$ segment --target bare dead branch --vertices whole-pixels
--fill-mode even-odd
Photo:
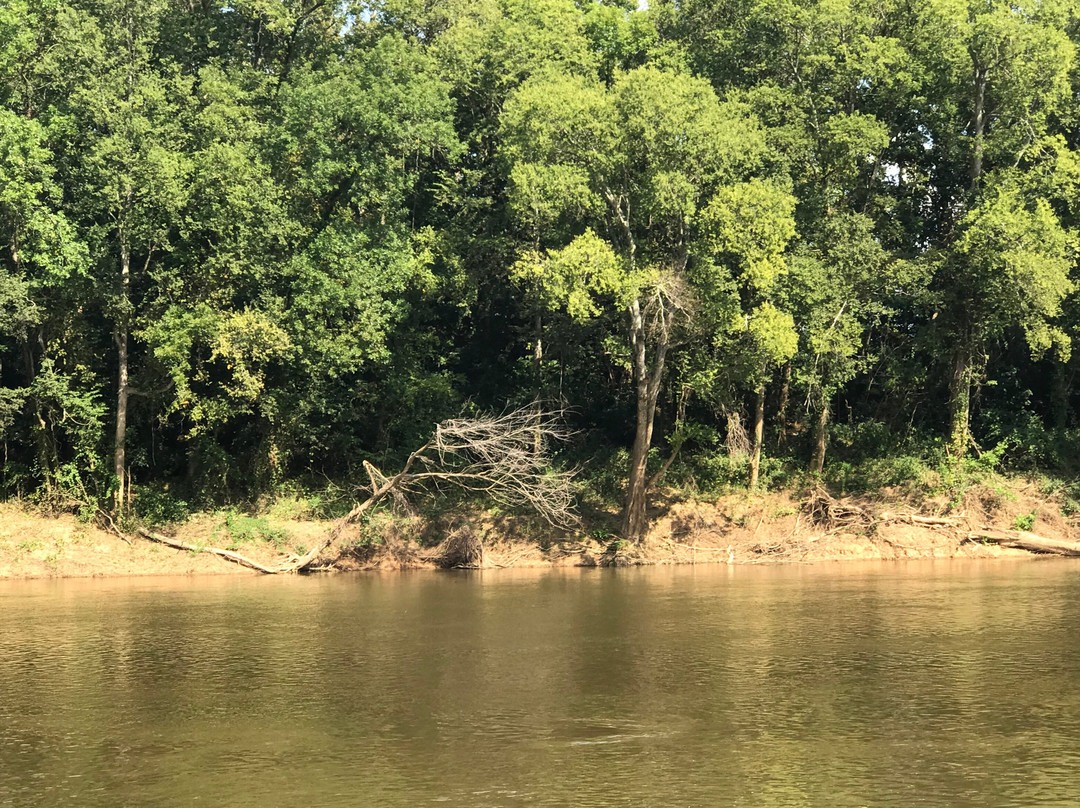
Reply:
[[[371,485],[371,494],[337,522],[324,539],[301,556],[292,556],[275,565],[261,564],[229,551],[186,544],[160,535],[143,533],[144,537],[181,549],[208,552],[268,574],[297,572],[309,567],[340,538],[345,529],[387,496],[399,497],[448,485],[483,494],[506,506],[532,508],[554,526],[570,526],[578,521],[573,509],[572,472],[551,469],[547,448],[553,443],[567,440],[570,434],[561,421],[562,411],[546,411],[536,404],[501,414],[449,419],[437,425],[433,437],[410,455],[398,473],[389,478],[372,464],[364,460],[364,467]]]

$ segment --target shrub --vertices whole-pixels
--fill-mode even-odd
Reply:
[[[1034,525],[1036,516],[1034,512],[1032,512],[1015,518],[1013,522],[1013,528],[1022,531],[1030,531]]]

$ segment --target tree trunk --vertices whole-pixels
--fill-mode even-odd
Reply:
[[[786,442],[786,412],[790,396],[790,386],[792,371],[792,364],[790,360],[784,364],[777,416],[778,433],[777,444],[778,449],[782,448]]]
[[[543,322],[542,315],[539,311],[535,314],[533,327],[534,333],[533,366],[538,392],[540,392],[543,355]]]
[[[651,372],[648,367],[646,353],[646,329],[640,299],[635,299],[630,306],[630,334],[633,374],[636,393],[636,420],[635,435],[631,453],[629,479],[623,526],[624,537],[637,543],[643,539],[647,529],[647,502],[648,482],[646,470],[653,429],[656,404],[670,338],[669,332],[670,316],[662,312],[656,355]]]
[[[114,448],[114,472],[117,479],[117,488],[115,496],[115,508],[118,513],[124,510],[126,499],[126,440],[127,414],[129,394],[128,367],[128,350],[129,330],[127,322],[127,311],[122,311],[117,327],[116,338],[118,353],[118,379],[116,425]],[[130,279],[130,250],[126,240],[122,240],[121,249],[121,279],[123,304],[127,304]]]
[[[533,362],[535,381],[535,398],[537,411],[541,410],[541,403],[543,395],[543,378],[542,374],[543,352],[543,322],[542,315],[538,310],[534,319],[534,339]],[[534,451],[537,455],[542,451],[541,432],[538,424],[534,441]]]
[[[1071,383],[1070,363],[1056,362],[1054,366],[1054,374],[1051,398],[1053,414],[1053,422],[1056,429],[1061,430],[1068,428],[1071,415],[1069,403]]]
[[[628,489],[624,520],[624,534],[627,539],[638,541],[644,536],[647,524],[646,509],[646,470],[653,420],[648,401],[648,378],[646,362],[645,328],[639,300],[635,299],[630,307],[631,323],[630,337],[632,350],[633,376],[636,393],[636,421],[635,434],[631,452]]]
[[[971,166],[971,183],[973,190],[980,179],[983,169],[984,136],[985,130],[985,97],[988,79],[988,69],[975,64],[974,83],[973,118],[973,135],[974,145]]]
[[[817,423],[815,429],[814,451],[812,457],[810,467],[811,473],[820,475],[823,471],[827,442],[827,428],[829,417],[829,401],[823,393],[821,397]]]
[[[671,452],[661,467],[646,484],[646,491],[653,489],[671,467],[680,451],[684,439],[680,436],[676,436]],[[691,389],[689,385],[684,385],[679,398],[676,419],[676,430],[681,429],[685,422],[685,412]]]
[[[969,431],[972,364],[970,348],[960,348],[955,352],[950,382],[950,444],[955,458],[960,460],[966,453],[970,435]]]
[[[758,486],[760,463],[763,439],[765,393],[766,387],[763,381],[759,386],[757,391],[753,427],[753,440],[750,458],[749,489],[754,489]]]

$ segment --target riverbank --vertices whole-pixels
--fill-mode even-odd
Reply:
[[[532,518],[481,511],[455,511],[435,517],[386,515],[346,531],[339,542],[319,561],[324,570],[346,570],[569,565],[582,566],[694,563],[818,563],[852,560],[1021,557],[1035,554],[983,540],[983,534],[1022,532],[1055,541],[1076,541],[1080,530],[1065,504],[1030,480],[1000,480],[972,487],[959,498],[921,496],[885,490],[873,496],[834,498],[822,492],[733,493],[713,499],[689,498],[673,492],[655,502],[651,530],[641,546],[621,542],[609,532],[613,514],[594,514],[579,532],[556,532]],[[334,526],[331,520],[287,518],[272,513],[256,516],[227,512],[204,513],[160,530],[160,534],[194,549],[177,549],[132,534],[125,538],[67,515],[47,517],[14,503],[0,503],[0,578],[27,578],[199,574],[257,574],[231,561],[202,551],[206,548],[226,549],[266,565],[314,546]]]

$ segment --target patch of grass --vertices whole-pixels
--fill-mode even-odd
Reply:
[[[304,496],[295,493],[279,494],[266,510],[266,516],[276,521],[293,521],[316,518],[323,506],[322,499],[318,495]]]
[[[42,547],[42,542],[38,539],[27,539],[17,544],[17,549],[24,553],[31,553],[41,549]]]
[[[995,495],[1004,501],[1016,501],[1018,498],[1017,494],[1005,484],[1001,482],[988,484],[988,486]]]
[[[599,543],[610,541],[613,536],[612,532],[603,527],[597,527],[592,530],[590,534],[591,538]]]
[[[290,538],[289,532],[284,528],[272,525],[265,517],[255,517],[242,514],[234,510],[230,510],[225,515],[224,521],[218,525],[214,532],[215,539],[225,530],[229,538],[226,548],[235,551],[245,543],[261,541],[272,543],[277,550],[281,550],[287,545]]]

